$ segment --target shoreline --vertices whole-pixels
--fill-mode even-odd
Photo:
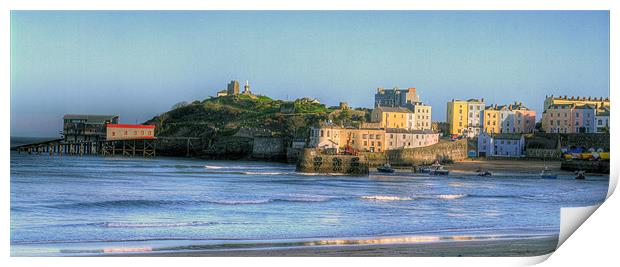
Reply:
[[[451,241],[389,244],[340,245],[303,246],[283,247],[226,249],[170,251],[162,251],[89,255],[90,256],[117,257],[314,257],[318,256],[323,257],[425,257],[494,257],[498,256],[511,257],[536,256],[548,254],[555,251],[558,241],[558,235],[537,237],[490,240],[455,240]]]

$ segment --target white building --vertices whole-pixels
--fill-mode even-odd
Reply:
[[[418,104],[413,105],[413,112],[415,117],[413,121],[413,125],[415,126],[409,129],[417,130],[430,130],[431,128],[432,110],[431,106],[422,104],[420,103],[416,103]]]
[[[435,144],[439,142],[439,134],[430,130],[408,130],[404,129],[388,128],[385,132],[385,150],[408,148],[412,148],[429,146]]]
[[[465,134],[467,138],[472,138],[479,135],[482,131],[483,113],[485,106],[484,97],[480,100],[474,99],[469,99],[467,102],[468,107],[467,110],[467,126]]]
[[[600,132],[598,133],[604,132],[609,130],[609,116],[610,112],[608,107],[604,107],[596,114],[595,118],[595,122],[596,132]]]
[[[311,127],[310,132],[310,139],[308,143],[309,147],[313,147],[321,149],[335,149],[337,153],[340,143],[341,133],[343,129],[339,126],[335,124],[330,122],[322,123],[320,125]]]
[[[501,134],[492,134],[484,132],[478,136],[478,157],[519,157],[523,156],[525,144],[524,134],[514,134],[516,133],[509,134],[505,133]]]

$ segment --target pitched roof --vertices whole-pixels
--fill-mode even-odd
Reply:
[[[437,133],[431,130],[411,130],[399,128],[387,128],[386,131],[386,133],[400,133],[419,134],[435,134]]]
[[[576,106],[575,109],[593,109],[594,111],[595,107],[595,106],[589,104],[585,104],[585,105]]]
[[[498,134],[491,134],[491,137],[495,139],[512,140],[519,140],[521,139],[523,135],[518,133],[500,133]]]
[[[380,106],[376,108],[376,109],[383,112],[390,112],[407,113],[413,113],[410,109],[403,107],[384,107]]]

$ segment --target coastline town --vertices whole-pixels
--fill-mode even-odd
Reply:
[[[378,167],[379,171],[393,172],[395,167],[407,169],[432,165],[438,173],[444,171],[441,164],[485,159],[496,160],[478,164],[475,171],[483,175],[492,174],[486,169],[501,161],[544,160],[538,168],[560,162],[562,170],[593,173],[609,173],[609,118],[610,102],[608,97],[548,96],[544,99],[541,120],[536,122],[536,112],[517,100],[510,104],[486,102],[484,98],[462,100],[452,99],[446,103],[446,122],[432,122],[432,107],[422,101],[417,88],[396,89],[377,88],[374,97],[373,109],[352,108],[345,102],[329,108],[312,98],[303,98],[292,101],[278,101],[276,116],[311,115],[319,113],[331,113],[352,118],[335,122],[330,116],[313,118],[313,124],[296,127],[296,136],[286,136],[256,127],[235,126],[233,136],[249,138],[250,142],[245,159],[289,161],[297,164],[298,171],[305,172],[367,174],[369,167]],[[162,134],[163,123],[152,120],[142,124],[119,124],[119,115],[94,115],[66,114],[63,118],[62,138],[12,147],[19,152],[79,155],[97,154],[107,156],[119,155],[152,157],[158,154],[169,155],[171,150],[182,151],[176,155],[195,156],[197,150],[208,150],[215,146],[212,138],[207,145],[204,138],[188,132],[181,136]],[[248,101],[261,101],[269,98],[253,93],[247,80],[242,92],[238,81],[233,80],[213,97],[202,102],[178,103],[171,112],[193,105],[209,105],[211,100],[227,99],[233,103]],[[319,111],[303,111],[304,105],[319,107]],[[227,150],[220,154],[236,154]],[[234,146],[228,143],[223,146]]]

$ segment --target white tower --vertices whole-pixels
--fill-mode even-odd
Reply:
[[[244,87],[244,92],[242,93],[247,94],[251,94],[249,82],[250,81],[246,80],[246,83]]]

